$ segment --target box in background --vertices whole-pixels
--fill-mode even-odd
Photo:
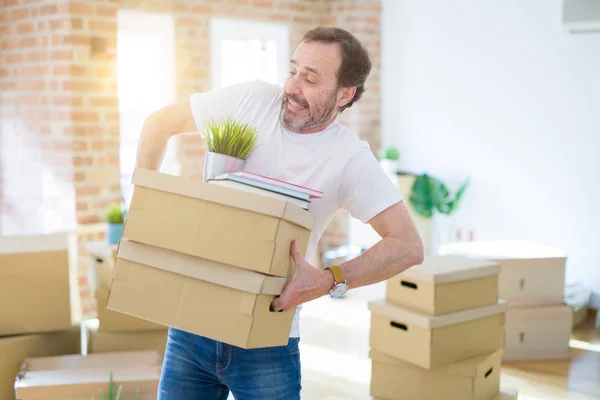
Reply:
[[[77,290],[77,284],[73,282],[75,273],[72,268],[75,251],[73,247],[73,235],[68,233],[54,233],[38,235],[0,236],[0,316],[0,336],[10,335],[68,330],[73,325],[77,298],[72,292]]]
[[[425,256],[423,263],[412,267],[386,281],[386,298],[388,302],[427,315],[442,315],[495,304],[499,302],[498,285],[498,276],[500,269],[498,263],[482,260],[474,260],[466,257],[449,255],[445,256],[433,256]]]
[[[490,400],[500,392],[500,380],[502,349],[481,356],[450,364],[430,370],[425,369],[412,364],[386,355],[371,349],[370,355],[372,366],[372,374],[370,391],[372,396],[392,400],[416,399],[423,400],[455,399],[466,400]]]
[[[81,354],[81,330],[79,325],[76,325],[67,330],[58,332],[20,335],[16,336],[0,337],[0,399],[5,400],[15,400],[14,386],[15,380],[20,370],[24,360],[29,357],[40,357],[58,355],[77,354]]]
[[[505,333],[505,318],[506,304],[501,301],[496,304],[439,316],[428,316],[388,303],[381,299],[367,303],[371,314],[370,347],[390,356],[416,365],[426,369],[431,369],[452,363],[461,361],[495,351],[504,347]]]
[[[295,268],[290,254],[290,247],[293,240],[297,240],[301,254],[305,254],[316,215],[284,200],[202,182],[149,170],[136,168],[132,181],[135,186],[130,207],[123,231],[123,237],[138,242],[270,275],[285,277],[291,277]]]
[[[531,241],[524,240],[520,241],[499,240],[493,241],[451,243],[441,247],[440,254],[447,254],[461,255],[473,258],[484,259],[497,262],[500,266],[499,287],[500,297],[506,301],[509,307],[525,307],[549,305],[559,305],[563,303],[565,290],[565,272],[567,256],[562,250]]]
[[[29,358],[24,361],[22,370],[15,384],[15,391],[19,400],[75,400],[88,399],[92,397],[101,398],[101,391],[107,394],[109,390],[109,380],[112,373],[115,391],[122,384],[121,400],[131,400],[135,398],[136,391],[139,390],[140,400],[156,399],[162,359],[156,351],[148,352],[130,352],[82,355],[73,355],[37,358]]]
[[[107,304],[107,308],[217,340],[243,348],[255,348],[284,345],[288,343],[294,311],[272,312],[270,306],[273,299],[281,292],[288,279],[263,274],[209,260],[122,239],[119,247],[117,264]]]
[[[91,291],[102,290],[107,290],[110,286],[113,272],[116,261],[116,256],[117,246],[108,244],[103,242],[89,242],[85,247],[88,254],[88,280]]]
[[[573,319],[572,309],[566,305],[560,306],[546,306],[509,309],[506,313],[506,343],[503,361],[522,361],[562,359],[569,359],[571,354],[569,345],[572,331]]]
[[[153,330],[129,332],[100,332],[98,329],[98,320],[87,320],[82,323],[82,336],[83,354],[89,354],[115,352],[153,350],[158,352],[162,356],[165,350],[168,337],[168,326],[161,330]]]

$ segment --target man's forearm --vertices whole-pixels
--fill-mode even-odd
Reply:
[[[155,170],[159,170],[162,163],[167,146],[168,141],[171,136],[168,131],[164,131],[164,127],[159,122],[159,116],[155,113],[145,120],[141,133],[137,149],[136,164],[137,167]]]
[[[368,285],[380,282],[388,279],[421,262],[423,254],[422,245],[420,242],[407,242],[401,239],[393,237],[385,237],[359,256],[340,265],[344,273],[349,289]]]

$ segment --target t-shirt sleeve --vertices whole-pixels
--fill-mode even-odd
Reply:
[[[384,210],[398,202],[404,200],[404,196],[394,184],[391,179],[384,171],[376,158],[368,147],[362,147],[347,163],[341,174],[338,192],[340,207],[347,210],[353,217],[365,223]]]
[[[248,96],[255,82],[251,81],[237,84],[205,92],[191,94],[189,98],[190,102],[191,110],[196,126],[201,137],[206,137],[206,123],[214,119],[216,122],[226,116],[235,116],[237,115],[245,97]]]

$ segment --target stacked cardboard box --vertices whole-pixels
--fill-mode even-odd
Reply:
[[[109,392],[112,378],[113,394],[121,387],[120,400],[156,400],[161,367],[161,357],[157,352],[147,351],[140,352],[124,352],[87,355],[73,355],[49,357],[32,357],[25,360],[15,383],[15,392],[19,400],[77,400],[94,398],[103,400]]]
[[[494,261],[500,265],[499,289],[501,298],[505,300],[509,307],[506,314],[506,343],[503,361],[543,360],[552,359],[568,359],[570,355],[570,340],[574,318],[572,309],[565,302],[565,271],[567,256],[563,251],[536,242],[524,241],[497,241],[452,243],[441,248],[444,254],[462,255],[474,259]]]
[[[107,308],[161,324],[170,326],[244,348],[255,348],[287,344],[295,310],[272,312],[269,305],[295,271],[290,252],[292,240],[298,240],[300,252],[305,253],[315,220],[314,215],[298,206],[281,199],[143,169],[136,169],[133,177],[134,193],[117,253],[117,259],[107,303]]]
[[[499,266],[493,262],[481,262],[458,256],[426,256],[424,262],[388,280],[385,299],[369,302],[371,312],[370,355],[372,363],[371,393],[373,397],[390,400],[412,398],[425,400],[431,399],[492,400],[500,395],[500,369],[505,337],[505,316],[506,304],[499,298],[498,289]]]
[[[82,325],[84,334],[85,353],[111,352],[141,350],[155,350],[164,355],[168,334],[168,327],[116,311],[107,309],[106,304],[116,261],[116,253],[117,247],[103,243],[89,243],[86,247],[88,254],[88,278],[91,288],[94,292],[97,305],[97,320],[85,321]]]
[[[13,386],[23,360],[27,357],[66,354],[77,354],[81,353],[80,327],[75,321],[72,292],[76,292],[76,285],[71,284],[77,277],[71,268],[73,252],[73,236],[67,233],[6,236],[0,236],[0,399],[15,399]]]

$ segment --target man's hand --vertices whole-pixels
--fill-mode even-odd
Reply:
[[[334,282],[333,276],[330,272],[319,269],[306,262],[299,251],[297,241],[293,240],[290,251],[295,264],[295,272],[290,281],[284,287],[280,295],[273,300],[270,308],[274,311],[278,311],[289,310],[301,304],[320,297],[328,293]]]

